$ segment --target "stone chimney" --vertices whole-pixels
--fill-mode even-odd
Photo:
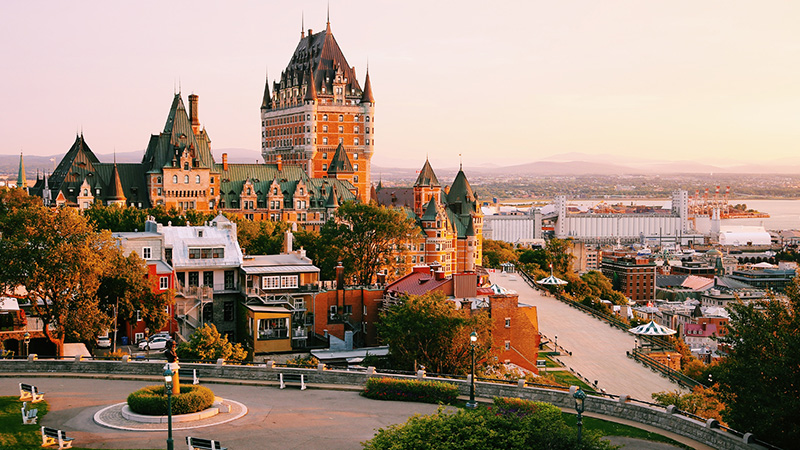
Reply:
[[[341,290],[344,289],[344,268],[341,261],[339,261],[335,269],[336,273],[337,290]]]
[[[377,284],[381,286],[382,286],[386,285],[386,281],[387,275],[385,269],[377,273]]]
[[[200,124],[198,116],[198,96],[194,94],[190,94],[188,98],[189,102],[189,116],[192,128],[194,133],[197,134],[199,131]]]
[[[223,153],[222,156],[222,160],[223,170],[227,171],[228,170],[228,166],[227,153]]]

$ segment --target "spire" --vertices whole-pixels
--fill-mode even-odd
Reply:
[[[269,88],[269,83],[268,70],[266,76],[264,94],[262,103],[261,108],[263,110],[268,110],[272,108],[271,99]]]
[[[313,64],[309,64],[309,74],[307,87],[306,92],[304,97],[304,101],[312,101],[316,102],[317,98],[316,91],[316,85],[314,77],[314,73]]]
[[[330,3],[328,0],[327,9],[327,18],[326,29],[326,33],[330,33]]]
[[[110,188],[110,194],[108,197],[109,202],[123,202],[124,204],[125,199],[124,192],[120,178],[116,162],[115,162],[113,167],[112,176],[112,182]]]
[[[20,156],[19,169],[17,183],[17,188],[27,189],[27,182],[25,174],[25,168],[24,163],[23,154],[21,151]]]
[[[367,68],[365,82],[361,100],[361,103],[374,103],[372,92],[370,79],[368,67]]]
[[[304,12],[305,11],[301,12],[301,38],[302,40],[305,36],[304,25]]]
[[[328,208],[338,208],[339,204],[338,199],[336,193],[336,188],[335,184],[333,184],[330,193],[325,206]]]
[[[331,161],[328,171],[328,175],[334,175],[338,173],[353,173],[354,171],[353,166],[348,156],[341,143],[337,147],[334,155]]]

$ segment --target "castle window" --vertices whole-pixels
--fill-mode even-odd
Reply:
[[[278,190],[277,188],[273,188],[273,195],[277,195],[278,194]]]
[[[173,175],[173,183],[177,184],[178,182],[178,177],[177,175]]]
[[[354,171],[358,171],[359,170],[359,166],[358,164],[354,164],[353,169],[354,167]]]
[[[341,138],[338,138],[338,143],[341,144],[343,143],[343,138],[339,137]]]
[[[354,138],[354,145],[359,145],[359,138]]]
[[[212,175],[210,178],[210,183],[212,183],[212,185],[215,181],[215,179]]]
[[[358,153],[353,153],[353,158],[354,160],[358,160]],[[357,145],[357,142],[356,143]]]
[[[324,121],[328,121],[328,116],[329,115],[325,114],[324,113],[323,118],[322,120]],[[323,87],[323,91],[324,93],[324,89]]]
[[[162,183],[162,179],[159,175],[159,177],[157,177],[157,183],[160,184]]]
[[[323,159],[327,160],[328,156],[327,152],[323,152],[322,157]]]
[[[184,184],[188,184],[189,182],[189,177],[190,176],[186,175],[184,177]]]
[[[323,164],[322,169],[323,171],[327,171],[328,166],[327,164]]]
[[[370,139],[366,139],[365,143],[368,144],[370,144]]]
[[[343,126],[339,126],[338,128],[338,132],[341,133],[345,132],[344,131],[344,130]]]
[[[357,122],[359,121],[359,115],[357,114],[355,115],[354,116],[354,121]]]
[[[328,132],[328,127],[329,126],[325,125],[323,127],[323,132]]]
[[[323,145],[327,145],[328,143],[328,139],[327,137],[323,137]]]
[[[354,128],[354,133],[359,133],[359,128],[360,127],[356,126]]]
[[[212,186],[210,189],[210,195],[213,195],[211,196],[215,195],[215,190]]]
[[[343,115],[339,115],[338,120],[339,122],[343,122]]]
[[[366,122],[370,122],[370,117],[368,116],[366,116]]]
[[[195,179],[195,183],[197,184],[200,184],[201,179],[200,175],[196,175]]]
[[[83,189],[83,196],[88,196],[89,194],[88,189],[84,188],[86,189]]]
[[[358,175],[355,175],[354,178],[354,183],[357,183],[358,181]]]
[[[310,121],[311,119],[311,118],[310,114],[307,114],[307,116],[306,120]]]
[[[158,188],[157,189],[157,195],[160,196],[162,195],[162,188],[160,187]]]

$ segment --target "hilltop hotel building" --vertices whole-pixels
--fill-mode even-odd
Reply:
[[[163,131],[151,137],[141,163],[101,163],[80,134],[52,174],[39,178],[29,193],[41,197],[48,206],[69,206],[86,209],[94,202],[147,208],[161,205],[168,209],[208,211],[220,210],[253,220],[279,220],[298,224],[300,228],[318,230],[342,202],[355,199],[370,201],[370,162],[373,151],[374,102],[368,73],[362,88],[332,34],[329,22],[322,33],[303,35],[288,66],[270,92],[268,79],[261,107],[263,156],[266,164],[229,164],[224,153],[220,164],[213,159],[210,137],[198,118],[199,96],[189,95],[187,108],[180,93],[174,96]]]

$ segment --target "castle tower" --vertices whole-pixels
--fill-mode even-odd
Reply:
[[[413,187],[414,199],[414,212],[419,216],[423,216],[430,200],[434,198],[435,202],[440,202],[441,190],[441,186],[427,158]]]
[[[275,163],[280,157],[282,164],[300,166],[312,178],[325,177],[340,143],[354,167],[351,182],[355,187],[360,201],[370,201],[371,161],[374,145],[374,100],[368,71],[365,77],[364,89],[358,82],[355,68],[349,65],[332,33],[329,22],[324,31],[316,33],[309,29],[307,35],[301,32],[301,38],[286,68],[272,85],[267,77],[261,108],[262,154],[266,163]]]

